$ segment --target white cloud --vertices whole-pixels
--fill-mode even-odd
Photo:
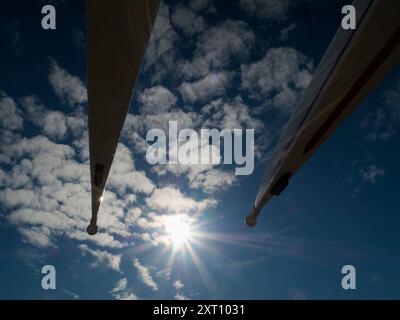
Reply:
[[[211,102],[205,106],[198,112],[193,111],[185,112],[181,110],[173,109],[167,112],[156,114],[144,114],[136,116],[129,114],[123,130],[123,137],[129,140],[137,153],[146,154],[147,149],[151,143],[148,144],[143,138],[150,129],[158,128],[167,133],[169,128],[169,121],[177,121],[178,127],[178,131],[187,128],[192,128],[199,133],[201,128],[236,129],[254,129],[256,134],[265,137],[266,133],[262,122],[254,117],[250,109],[239,96],[230,100],[219,99]],[[159,176],[164,176],[169,172],[175,174],[184,175],[190,187],[194,189],[199,189],[207,193],[224,190],[231,186],[236,179],[232,171],[225,171],[220,167],[213,165],[183,165],[160,165],[154,166],[150,169]],[[197,152],[201,154],[206,150],[207,146],[203,145],[199,146],[193,142],[191,155]],[[218,151],[214,148],[212,151],[213,156],[220,158]],[[264,139],[261,144],[264,147],[268,146],[268,139]],[[260,153],[258,146],[255,151],[257,156]]]
[[[65,135],[67,132],[67,128],[66,119],[63,113],[56,111],[52,111],[48,113],[44,119],[44,125],[43,129],[46,134],[50,137],[52,137],[58,139],[63,139]]]
[[[19,101],[23,108],[28,119],[34,124],[39,127],[46,136],[48,136],[54,140],[63,140],[66,136],[67,132],[70,132],[73,136],[77,137],[81,135],[86,127],[86,122],[83,118],[82,110],[75,110],[73,114],[66,116],[63,112],[49,110],[40,100],[37,96],[31,95],[33,96],[26,96],[19,99]]]
[[[220,72],[218,73],[211,73],[203,78],[191,83],[187,82],[182,83],[178,90],[179,90],[183,97],[184,101],[192,104],[196,102],[203,102],[208,101],[219,96],[224,95],[232,79],[232,75],[225,72]]]
[[[113,295],[115,299],[120,300],[138,300],[139,298],[132,292],[122,292],[120,293],[116,293]]]
[[[0,203],[5,206],[8,207],[12,207],[10,208],[17,207],[23,205],[29,205],[27,206],[34,204],[36,200],[36,196],[34,194],[32,190],[27,189],[19,189],[15,190],[8,188],[4,188],[0,194]]]
[[[55,246],[54,242],[51,236],[51,232],[48,228],[44,227],[33,227],[27,228],[23,227],[19,227],[18,230],[19,232],[23,237],[22,241],[24,242],[35,246],[41,248],[52,246]]]
[[[118,146],[114,160],[110,172],[108,180],[108,185],[109,189],[119,191],[117,192],[124,193],[129,190],[135,192],[142,192],[147,194],[151,192],[154,188],[154,186],[150,179],[148,179],[143,171],[136,171],[135,169],[131,151],[124,145],[120,143]]]
[[[195,171],[190,172],[189,177],[190,183],[190,187],[194,189],[198,189],[202,190],[207,193],[213,193],[218,191],[225,190],[229,187],[236,181],[236,177],[233,172],[228,172],[216,169],[213,169],[205,171],[196,173]]]
[[[23,125],[23,121],[22,114],[14,100],[6,95],[4,92],[0,91],[0,128],[11,130],[17,130],[22,129]]]
[[[124,220],[126,224],[131,225],[136,225],[138,220],[142,213],[142,210],[139,208],[135,207],[135,208],[130,209],[126,215]]]
[[[108,252],[107,251],[97,250],[90,249],[87,245],[83,244],[78,246],[81,251],[83,255],[84,254],[88,253],[93,256],[97,260],[91,265],[94,267],[98,266],[99,263],[106,263],[109,268],[115,271],[120,272],[121,255],[115,255]]]
[[[64,239],[77,240],[81,252],[94,258],[93,266],[103,264],[120,273],[121,254],[110,250],[124,248],[131,243],[132,239],[149,242],[157,245],[164,242],[161,218],[167,214],[176,213],[195,214],[203,211],[218,203],[212,198],[195,199],[171,186],[157,185],[136,167],[142,165],[124,143],[119,143],[99,214],[99,233],[92,237],[87,235],[86,227],[90,218],[90,181],[86,114],[81,104],[87,101],[86,90],[79,78],[69,73],[51,60],[49,79],[55,93],[63,102],[76,107],[73,111],[66,113],[49,109],[34,95],[17,99],[25,113],[18,111],[18,106],[12,98],[3,95],[2,104],[11,105],[12,112],[6,114],[15,118],[6,121],[7,134],[2,135],[0,148],[1,160],[13,166],[8,172],[0,168],[0,203],[6,212],[6,220],[18,230],[24,242],[40,248],[54,246]],[[168,128],[168,120],[177,120],[180,128],[198,128],[207,117],[219,125],[240,126],[249,124],[254,120],[246,108],[238,103],[231,103],[225,108],[237,111],[237,118],[229,120],[225,111],[205,113],[177,110],[177,99],[173,93],[163,86],[157,85],[144,90],[138,99],[141,104],[141,113],[135,116],[128,115],[123,140],[132,135],[131,141],[140,142],[143,152],[147,145],[138,135],[151,128]],[[196,57],[209,59],[214,69],[226,66],[232,57],[244,57],[248,52],[248,45],[252,43],[254,35],[244,23],[230,21],[215,28],[217,35],[207,33],[214,38],[209,41],[203,31],[200,41],[210,48],[222,38],[223,43],[211,53],[198,48]],[[232,174],[210,166],[186,168],[175,166],[170,172],[178,170],[187,176],[189,187],[211,192],[231,186],[235,178]],[[184,82],[192,91],[192,101],[206,101],[217,95],[224,94],[232,74],[216,71],[200,79]],[[160,34],[153,39],[153,55],[173,56],[175,36],[173,29],[169,30],[171,38],[167,39],[161,34],[164,30],[160,27]],[[119,281],[111,292],[116,299],[136,299],[136,295],[130,291],[125,277]],[[133,263],[145,284],[155,291],[159,288],[151,275],[150,270],[135,259]],[[24,120],[39,128],[39,135],[22,132]],[[231,57],[223,61],[217,61],[226,54]]]
[[[158,271],[157,270],[156,276],[164,281],[169,281],[171,276],[171,271],[172,271],[170,267],[169,267],[162,269]]]
[[[184,284],[181,282],[183,281],[177,280],[173,283],[174,288],[178,290],[182,289],[183,287],[184,289]]]
[[[176,293],[175,298],[177,300],[191,300],[191,299],[179,293]]]
[[[228,20],[221,24],[207,29],[199,35],[197,42],[193,60],[182,62],[179,70],[182,70],[182,74],[185,78],[190,80],[200,78],[208,75],[211,71],[220,70],[228,65],[234,59],[238,60],[245,59],[248,55],[255,40],[255,35],[244,22]]]
[[[229,101],[221,99],[215,100],[203,107],[202,111],[206,118],[205,122],[203,123],[203,127],[225,129],[253,129],[257,132],[263,128],[263,123],[252,115],[248,106],[244,104],[243,100],[239,96]]]
[[[251,98],[262,101],[267,101],[266,104],[277,108],[283,112],[290,113],[303,90],[307,87],[310,82],[312,77],[311,70],[311,61],[305,56],[294,49],[281,47],[268,49],[263,59],[257,62],[250,64],[241,66],[241,71],[242,75],[241,84],[242,88]]]
[[[125,290],[127,286],[127,278],[124,278],[120,279],[116,285],[111,291],[113,293]]]
[[[143,171],[136,171],[131,152],[123,144],[119,145],[112,169],[112,173],[101,209],[101,213],[99,217],[100,233],[93,237],[88,236],[85,230],[90,216],[90,183],[87,138],[83,113],[74,111],[73,115],[64,116],[68,128],[77,128],[72,143],[66,145],[51,141],[45,136],[41,135],[30,138],[22,138],[15,134],[11,134],[10,139],[4,142],[0,147],[2,159],[6,159],[8,163],[12,163],[12,169],[7,172],[0,170],[0,202],[8,211],[7,218],[10,223],[17,226],[25,241],[37,246],[55,245],[54,241],[58,236],[63,236],[80,241],[89,241],[103,247],[120,248],[127,244],[115,239],[115,235],[126,237],[130,236],[129,225],[124,223],[125,213],[136,199],[134,192],[150,193],[154,188],[152,181],[148,179]],[[20,99],[21,103],[34,124],[39,126],[44,134],[49,135],[55,130],[50,129],[45,123],[46,116],[53,113],[42,105],[37,97],[31,96]],[[86,163],[78,162],[76,150],[81,155]]]
[[[43,126],[43,120],[47,111],[47,109],[41,102],[37,96],[33,95],[29,96],[26,96],[19,99],[19,101],[22,106],[24,110],[25,116],[26,117],[34,124],[38,126]]]
[[[171,107],[175,105],[177,98],[169,90],[162,86],[158,85],[148,89],[145,89],[140,95],[138,99],[142,105],[141,109],[141,113],[150,114],[157,114],[169,111]]]
[[[171,16],[171,20],[174,26],[176,26],[178,30],[185,34],[187,36],[192,36],[199,33],[206,28],[206,23],[204,18],[193,13],[192,11],[180,3],[175,9]]]
[[[110,292],[115,299],[120,300],[138,300],[138,297],[131,291],[127,288],[128,282],[126,277],[121,279],[120,279],[115,286]]]
[[[151,276],[148,268],[142,265],[138,259],[136,257],[133,261],[133,264],[134,266],[138,271],[143,282],[150,288],[155,291],[158,291],[158,287],[157,285]]]
[[[165,186],[167,187],[160,188],[156,188],[149,198],[146,199],[146,203],[150,208],[155,209],[165,210],[171,213],[179,214],[184,213],[195,213],[200,212],[216,204],[216,201],[212,199],[205,199],[198,201],[185,195],[179,190],[171,186]]]
[[[152,83],[159,81],[164,75],[169,74],[176,68],[175,63],[177,52],[177,44],[181,37],[175,32],[171,25],[170,20],[169,7],[161,0],[157,16],[152,32],[143,62],[143,70],[147,71],[151,68],[153,69],[152,78]]]
[[[55,93],[60,99],[69,105],[73,106],[87,102],[87,92],[85,87],[79,77],[71,75],[65,70],[61,68],[55,60],[51,59],[49,79]]]
[[[122,248],[130,242],[120,239],[130,239],[132,235],[140,239],[157,244],[163,243],[164,239],[157,230],[162,226],[158,217],[163,213],[198,213],[217,203],[213,198],[196,200],[171,187],[157,188],[144,172],[137,170],[131,151],[123,144],[119,144],[102,204],[99,219],[100,233],[93,237],[88,236],[85,230],[90,216],[90,182],[86,125],[83,113],[77,112],[72,115],[65,115],[68,131],[72,127],[79,128],[68,145],[49,140],[47,136],[40,135],[29,138],[11,134],[9,141],[0,146],[2,156],[12,163],[12,169],[8,171],[0,170],[0,202],[7,211],[7,221],[18,228],[24,241],[35,246],[57,246],[57,242],[62,236],[82,242],[89,242],[102,248]],[[190,188],[202,189],[206,192],[212,192],[225,188],[233,183],[234,176],[209,166],[194,166],[186,168],[182,165],[167,169],[171,172],[179,171],[187,176]],[[140,131],[154,127],[167,127],[169,119],[178,119],[182,129],[200,125],[203,116],[197,113],[172,110],[158,115],[146,114],[139,116],[140,120],[131,121]],[[48,135],[50,130],[43,130],[43,121],[50,112],[34,95],[20,100],[32,122],[42,128],[43,133]],[[137,204],[140,193],[150,195],[143,199],[145,206]],[[107,258],[103,258],[104,263],[110,263]],[[177,199],[172,205],[170,198]],[[239,119],[247,119],[241,115]]]
[[[81,241],[90,241],[100,246],[118,248],[125,246],[119,241],[114,239],[114,235],[129,236],[128,227],[123,224],[124,208],[132,197],[126,195],[127,202],[115,197],[114,193],[109,191],[102,209],[104,213],[99,220],[104,230],[94,237],[88,236],[85,230],[90,216],[90,180],[88,163],[80,163],[76,161],[76,155],[73,147],[53,142],[46,137],[41,135],[30,138],[12,138],[9,143],[0,145],[1,154],[12,163],[12,169],[7,172],[0,170],[0,202],[4,208],[8,210],[6,217],[10,223],[16,226],[22,235],[24,241],[40,247],[54,245],[56,237],[63,236]],[[143,182],[148,182],[143,173],[138,173],[138,176],[144,178]],[[148,190],[152,191],[152,184]]]

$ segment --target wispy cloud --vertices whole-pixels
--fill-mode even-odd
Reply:
[[[101,263],[106,263],[109,268],[115,271],[120,272],[121,255],[116,255],[106,251],[90,249],[87,245],[83,244],[78,246],[81,251],[84,254],[88,253],[97,259],[96,260],[92,265],[94,267],[98,266],[100,262]]]
[[[16,54],[20,55],[23,51],[24,47],[22,39],[21,26],[21,22],[18,20],[11,20],[5,22],[5,27],[8,33],[11,38],[12,48]]]
[[[385,171],[375,165],[369,165],[368,167],[360,169],[360,175],[365,182],[369,182],[374,183],[376,182],[378,177],[382,177],[385,175]]]
[[[176,293],[175,295],[175,299],[178,300],[191,300],[190,298],[183,295],[179,293]]]
[[[73,76],[64,69],[62,69],[54,59],[51,59],[49,79],[51,85],[56,95],[63,101],[69,105],[73,106],[87,102],[87,92],[81,80],[77,76]]]
[[[156,282],[155,282],[150,274],[149,269],[141,264],[139,260],[140,259],[135,258],[133,261],[134,268],[135,267],[138,271],[140,276],[144,284],[145,284],[154,291],[158,291],[158,286]]]
[[[288,12],[291,6],[296,1],[284,0],[239,0],[240,5],[247,14],[252,17],[256,17],[263,20],[278,21],[286,20]]]
[[[139,299],[136,294],[135,294],[130,290],[127,288],[128,282],[127,278],[122,278],[117,282],[115,286],[110,292],[115,299],[120,300],[137,300]]]

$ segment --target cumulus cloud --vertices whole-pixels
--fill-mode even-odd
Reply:
[[[8,96],[2,91],[0,91],[0,128],[11,130],[17,130],[22,129],[23,125],[23,120],[21,111],[18,107],[16,103],[12,98]]]
[[[236,177],[233,172],[229,172],[221,170],[216,169],[208,170],[196,173],[195,171],[191,171],[189,174],[190,187],[194,189],[200,189],[207,193],[213,193],[217,191],[225,190],[229,187],[236,181]]]
[[[62,68],[53,58],[50,63],[49,82],[56,96],[64,103],[74,108],[67,112],[56,111],[44,105],[39,97],[34,95],[14,99],[1,92],[0,97],[0,124],[2,128],[0,162],[10,164],[10,171],[0,167],[0,203],[7,222],[16,227],[25,243],[42,248],[51,246],[56,247],[64,238],[77,241],[83,255],[89,256],[93,266],[104,264],[116,272],[120,272],[122,253],[117,250],[137,241],[145,241],[154,244],[163,243],[162,218],[170,214],[196,214],[216,205],[217,201],[209,195],[195,199],[171,185],[155,184],[141,168],[143,164],[132,153],[130,142],[140,148],[142,155],[146,150],[147,144],[142,135],[152,128],[167,129],[169,120],[178,120],[178,129],[193,128],[197,130],[204,124],[231,127],[260,126],[240,99],[219,103],[196,112],[191,105],[180,111],[178,103],[182,100],[165,86],[152,84],[166,72],[175,71],[178,77],[183,76],[184,80],[179,89],[185,103],[208,102],[225,94],[234,74],[223,70],[233,61],[247,58],[254,39],[254,34],[245,23],[237,21],[227,21],[205,30],[205,20],[197,14],[211,11],[204,4],[210,5],[210,1],[197,0],[187,4],[175,6],[171,12],[169,7],[162,3],[144,63],[144,70],[156,73],[162,71],[150,80],[150,86],[139,93],[140,113],[136,115],[128,115],[122,137],[124,141],[118,145],[100,210],[99,221],[100,232],[94,237],[87,236],[86,227],[90,218],[90,183],[88,141],[86,113],[82,106],[87,100],[86,90],[81,79]],[[227,188],[236,181],[233,173],[209,165],[199,166],[180,166],[168,167],[164,173],[154,171],[160,176],[166,172],[178,172],[187,178],[188,187],[210,193]],[[176,47],[181,35],[198,36],[193,57],[190,61],[176,60]],[[115,299],[137,299],[136,295],[128,288],[127,278],[121,278],[110,292]],[[152,269],[141,264],[138,258],[132,261],[143,282],[151,289],[157,292],[158,286],[151,275]],[[183,283],[177,280],[173,286],[178,290],[183,289]],[[24,123],[28,123],[34,129],[23,133]],[[178,64],[184,67],[184,74],[177,70]],[[185,298],[180,292],[176,297]]]
[[[200,34],[196,43],[196,47],[192,61],[184,61],[181,63],[180,70],[185,79],[192,80],[207,76],[212,71],[220,70],[225,67],[234,60],[239,60],[244,59],[248,56],[255,39],[255,35],[244,22],[228,20],[214,27],[208,28]]]
[[[23,108],[29,121],[41,128],[42,132],[47,136],[55,140],[61,140],[65,139],[68,132],[76,136],[81,134],[83,129],[85,126],[85,122],[82,118],[81,110],[77,110],[74,115],[66,116],[63,112],[49,110],[40,100],[37,96],[31,95],[33,96],[26,96],[19,99],[19,101]]]
[[[187,36],[192,36],[199,33],[205,29],[206,23],[203,17],[197,15],[183,5],[183,4],[179,4],[175,9],[171,16],[171,20],[174,26],[180,31]]]
[[[62,139],[65,135],[67,132],[67,128],[66,119],[63,113],[55,111],[50,111],[46,116],[44,120],[44,125],[43,129],[46,134],[51,137],[53,137],[57,139]]]
[[[239,96],[233,99],[218,99],[211,102],[206,105],[199,111],[184,111],[174,108],[170,110],[156,114],[143,113],[139,115],[128,114],[127,118],[123,131],[123,137],[128,140],[138,154],[146,154],[148,147],[153,143],[148,143],[144,138],[149,130],[156,128],[168,133],[169,127],[169,121],[176,121],[178,126],[178,131],[184,129],[189,128],[194,129],[199,135],[201,128],[234,129],[254,129],[256,134],[263,138],[261,146],[265,149],[268,145],[268,139],[262,122],[256,118],[251,109],[242,100]],[[151,170],[160,176],[164,176],[168,173],[178,174],[184,176],[190,187],[208,193],[225,190],[235,182],[236,178],[233,171],[227,171],[222,168],[215,165],[198,165],[184,164],[174,165],[168,164],[152,166]],[[190,141],[194,143],[190,147],[190,154],[198,154],[202,155],[210,146],[202,144],[198,145],[194,139]],[[220,153],[224,154],[222,142],[221,147],[221,152],[215,148],[211,148],[211,153],[214,158],[222,159]],[[256,155],[260,155],[260,149],[256,147]],[[158,96],[149,101],[158,101]],[[164,149],[160,151],[168,152],[166,145]],[[207,92],[211,90],[203,89]]]
[[[263,123],[252,115],[250,109],[243,101],[240,97],[236,97],[236,98],[229,100],[218,99],[213,101],[202,108],[202,112],[206,115],[206,119],[203,124],[204,127],[224,129],[253,129],[257,131],[263,128]]]
[[[156,282],[155,282],[150,274],[149,269],[141,264],[139,260],[137,258],[133,260],[133,264],[134,266],[137,270],[144,284],[145,284],[151,289],[154,291],[158,291],[158,286]]]
[[[140,95],[138,99],[141,104],[142,104],[141,109],[141,113],[148,114],[158,114],[169,111],[176,103],[177,99],[173,93],[172,93],[166,88],[162,86],[158,85],[144,90]]]
[[[15,135],[8,143],[3,143],[0,147],[2,159],[7,159],[7,163],[12,163],[12,168],[8,171],[0,170],[0,202],[3,208],[7,213],[6,217],[9,222],[17,227],[23,237],[24,241],[36,246],[56,246],[55,238],[63,236],[80,241],[90,241],[100,246],[118,248],[124,247],[122,243],[113,237],[117,234],[123,236],[129,236],[128,227],[123,223],[125,206],[133,199],[129,194],[125,195],[120,199],[109,189],[105,194],[105,200],[102,206],[103,213],[98,221],[106,229],[95,237],[89,237],[85,230],[90,214],[90,181],[88,163],[78,162],[74,143],[67,145],[51,141],[46,136],[40,135],[28,138]],[[129,152],[126,158],[117,156],[115,169],[116,175],[125,175],[128,179],[127,186],[122,187],[123,181],[114,184],[116,188],[146,192],[151,192],[153,185],[143,172],[134,171],[133,163],[128,161],[130,156]],[[130,172],[140,183],[139,187],[132,187],[129,177]],[[120,146],[123,155],[125,146]],[[119,163],[120,159],[128,163],[124,164]]]
[[[16,226],[23,237],[23,241],[39,247],[57,246],[57,239],[62,236],[79,241],[91,242],[105,248],[121,248],[128,244],[116,239],[116,236],[129,237],[133,234],[145,241],[159,243],[160,238],[156,231],[149,233],[137,230],[161,227],[156,217],[158,213],[175,211],[190,212],[199,212],[214,204],[216,200],[208,199],[197,201],[183,194],[178,190],[157,188],[143,171],[137,171],[131,151],[123,143],[119,144],[102,204],[99,224],[102,230],[96,237],[89,237],[85,231],[90,213],[90,180],[88,167],[87,136],[82,114],[64,115],[68,129],[73,126],[79,129],[69,145],[58,142],[61,136],[54,135],[55,141],[48,140],[52,130],[44,129],[46,116],[51,113],[35,95],[19,99],[30,121],[42,129],[43,134],[28,138],[13,134],[12,143],[0,145],[2,157],[14,165],[10,171],[0,170],[1,203],[4,209],[8,210],[7,221]],[[140,124],[145,128],[164,126],[173,115],[178,115],[189,128],[193,123],[192,117],[181,111],[172,111],[165,114],[163,119],[150,115],[146,115],[146,120]],[[190,182],[194,188],[201,188],[202,184],[207,192],[215,182],[222,183],[220,179],[207,178],[207,174],[203,172],[200,182],[196,183],[194,172]],[[145,199],[145,204],[157,213],[142,215],[143,208],[137,205],[137,194],[152,194]],[[168,205],[172,193],[179,199],[175,206]],[[112,258],[104,254],[103,261]],[[210,171],[215,176],[219,174],[215,171]],[[81,162],[83,152],[85,162]],[[137,231],[130,230],[135,227]],[[226,182],[231,179],[226,177]],[[163,195],[164,190],[167,196]]]
[[[312,76],[311,72],[312,64],[309,58],[292,48],[286,48],[282,47],[268,49],[263,59],[257,62],[249,64],[245,64],[241,66],[241,84],[242,88],[251,98],[262,101],[267,101],[266,104],[277,108],[284,112],[289,113],[293,108],[303,90],[307,87],[311,80]]]
[[[87,92],[85,87],[79,77],[71,75],[65,70],[61,68],[55,60],[51,59],[49,79],[51,85],[56,95],[63,101],[69,105],[73,106],[87,102]]]
[[[158,11],[157,17],[153,27],[152,33],[149,42],[144,59],[142,68],[145,72],[152,68],[152,82],[154,83],[160,80],[164,75],[169,74],[174,70],[177,53],[177,44],[181,38],[176,31],[172,28],[170,20],[170,8],[161,1]]]
[[[146,177],[145,171],[139,171],[135,170],[134,163],[131,151],[124,145],[120,143],[118,146],[116,154],[109,174],[108,183],[109,189],[124,193],[128,191],[150,193],[154,188],[152,181]]]
[[[179,88],[179,90],[184,100],[184,101],[192,104],[196,102],[203,102],[208,101],[219,96],[224,95],[232,79],[232,75],[223,71],[218,73],[211,73],[207,75],[203,78],[193,82],[183,82]]]
[[[216,201],[212,199],[205,199],[198,201],[185,195],[179,190],[171,186],[165,186],[167,187],[159,188],[155,189],[151,196],[146,199],[146,202],[149,207],[153,209],[159,209],[164,210],[168,212],[176,214],[189,213],[195,213],[203,211],[207,208],[215,205]],[[171,201],[172,198],[175,201]]]
[[[90,216],[90,179],[89,172],[87,134],[85,116],[81,111],[74,111],[69,114],[59,112],[63,119],[72,140],[68,145],[58,142],[65,133],[55,134],[62,126],[49,127],[46,121],[54,112],[45,107],[35,95],[18,99],[25,110],[25,115],[30,122],[41,129],[42,134],[31,137],[20,136],[21,125],[7,124],[7,128],[16,128],[14,132],[2,136],[2,143],[0,147],[1,161],[12,165],[11,169],[7,171],[0,169],[0,203],[7,213],[6,218],[10,223],[16,226],[23,237],[23,241],[39,247],[57,246],[57,239],[62,236],[79,241],[91,242],[101,247],[120,248],[128,245],[115,237],[128,237],[136,233],[129,228],[140,228],[137,222],[141,214],[141,207],[132,207],[137,202],[137,194],[150,194],[155,187],[154,183],[146,176],[145,172],[137,169],[131,152],[122,142],[118,146],[101,209],[99,220],[101,232],[93,237],[88,236],[85,230]],[[10,100],[5,102],[17,108],[16,103]],[[146,240],[139,232],[138,237]]]
[[[43,120],[47,111],[47,109],[42,103],[38,97],[34,95],[30,95],[32,96],[26,96],[19,99],[19,101],[24,110],[25,114],[32,123],[38,126],[43,126],[44,120]]]

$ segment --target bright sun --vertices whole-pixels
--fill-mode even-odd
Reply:
[[[190,239],[191,235],[191,227],[189,221],[182,216],[178,215],[170,216],[165,219],[164,223],[165,231],[171,242],[175,247],[179,247]]]

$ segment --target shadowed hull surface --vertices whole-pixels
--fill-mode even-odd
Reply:
[[[159,0],[119,0],[115,1],[95,0],[87,0],[86,4],[87,10],[87,36],[88,72],[89,134],[90,166],[92,192],[91,196],[92,206],[92,219],[87,231],[92,235],[98,232],[96,223],[102,195],[113,160],[123,125],[126,117],[136,81],[138,77],[142,60],[146,50],[159,4]]]

